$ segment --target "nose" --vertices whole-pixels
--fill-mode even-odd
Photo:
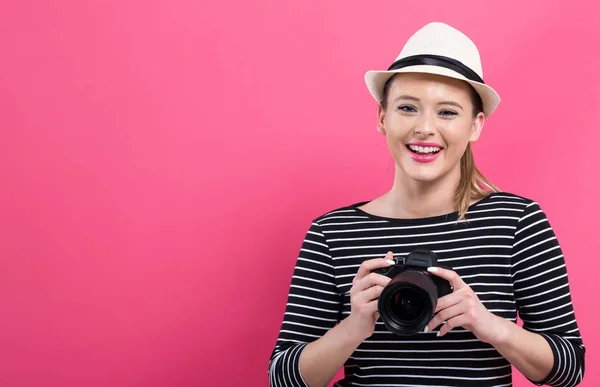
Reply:
[[[422,114],[416,124],[415,129],[415,133],[419,135],[426,136],[433,134],[436,130],[436,124],[437,126],[436,118],[435,114],[427,113],[426,114]]]

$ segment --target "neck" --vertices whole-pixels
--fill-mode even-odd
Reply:
[[[394,183],[392,189],[388,192],[386,200],[389,206],[397,217],[412,218],[427,217],[441,215],[455,211],[456,190],[460,181],[460,167],[454,169],[442,177],[433,182],[424,182],[416,181],[407,177],[400,169],[396,167]]]

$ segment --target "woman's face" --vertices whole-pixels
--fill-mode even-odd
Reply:
[[[480,113],[474,118],[469,85],[462,81],[431,74],[401,73],[392,80],[387,98],[387,106],[385,110],[380,107],[378,111],[378,130],[386,136],[388,146],[397,166],[406,178],[422,182],[433,182],[460,168],[460,160],[464,153],[469,142],[477,140],[485,120],[484,114]]]

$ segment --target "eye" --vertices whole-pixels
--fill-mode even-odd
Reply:
[[[413,106],[409,105],[400,105],[402,106],[398,106],[398,111],[399,109],[402,113],[403,112],[409,113],[416,112],[416,110]]]
[[[457,115],[458,113],[454,111],[446,109],[439,111],[439,114],[444,117],[453,117]]]

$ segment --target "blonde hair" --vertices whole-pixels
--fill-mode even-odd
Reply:
[[[478,169],[475,164],[474,157],[470,143],[469,143],[460,161],[460,170],[461,176],[459,184],[457,188],[455,205],[459,215],[459,220],[466,220],[466,213],[472,201],[477,201],[484,198],[492,192],[498,192],[501,190],[485,177]]]

